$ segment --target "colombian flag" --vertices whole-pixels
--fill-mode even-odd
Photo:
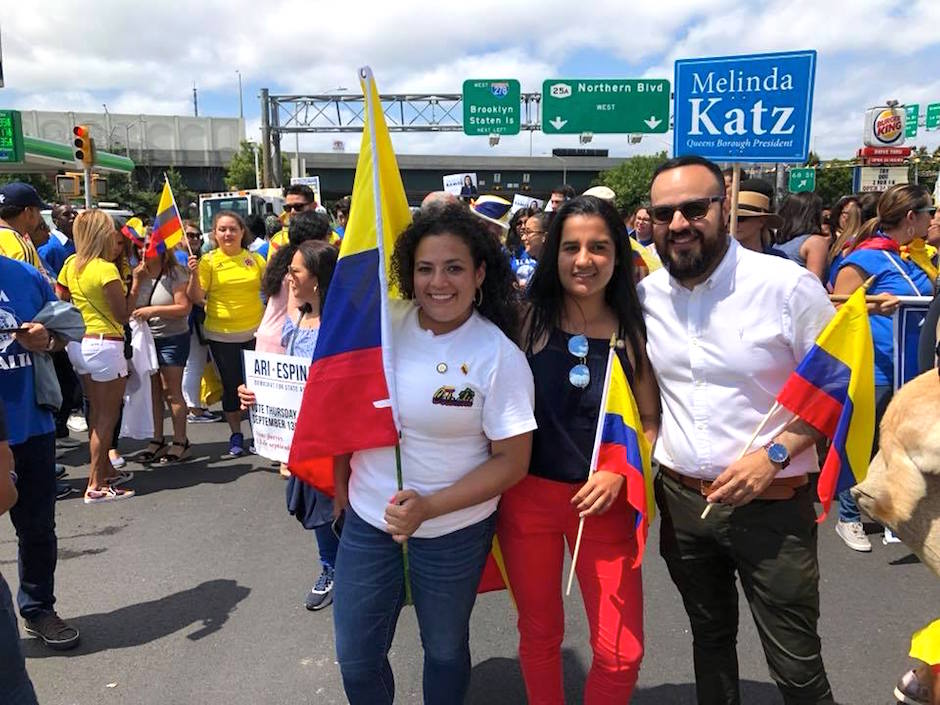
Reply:
[[[818,495],[824,509],[818,521],[824,521],[834,496],[864,480],[870,460],[874,431],[874,380],[873,347],[870,325],[865,299],[867,283],[853,294],[832,319],[787,381],[777,397],[778,402],[830,439],[831,444],[818,481]]]
[[[180,215],[168,181],[165,175],[165,182],[158,205],[149,244],[145,256],[149,258],[157,257],[167,250],[177,245],[182,239],[184,233]]]
[[[141,220],[136,217],[131,217],[121,229],[122,234],[134,243],[138,247],[143,247],[145,243],[144,233],[145,229]]]
[[[633,259],[635,271],[635,280],[638,282],[647,275],[663,267],[658,257],[632,237],[627,236],[633,255]]]
[[[636,510],[635,528],[638,547],[636,564],[641,563],[649,527],[655,512],[650,446],[642,430],[638,408],[615,348],[611,345],[592,462],[592,472],[602,470],[625,476],[626,502]]]
[[[397,445],[399,436],[392,367],[387,302],[390,292],[388,274],[394,241],[410,222],[411,216],[378,93],[370,68],[360,70],[360,80],[365,100],[364,126],[352,197],[352,208],[325,304],[322,322],[297,421],[288,466],[301,479],[330,495],[334,493],[332,457],[365,449]]]

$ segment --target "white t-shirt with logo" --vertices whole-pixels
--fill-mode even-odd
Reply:
[[[502,440],[535,430],[534,382],[523,352],[492,323],[476,312],[458,329],[439,336],[418,326],[418,308],[411,302],[392,301],[389,306],[397,396],[402,433],[401,448],[403,487],[427,496],[451,485],[490,458],[490,441]],[[392,446],[353,453],[348,499],[354,511],[368,523],[384,531],[386,506],[397,491],[395,452]],[[486,519],[497,508],[497,496],[485,502],[425,521],[413,535],[418,538],[432,538],[450,533]]]

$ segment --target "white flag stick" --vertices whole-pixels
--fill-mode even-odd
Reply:
[[[736,462],[744,457],[750,450],[758,436],[763,430],[771,418],[781,407],[779,403],[775,401],[771,409],[767,412],[750,438],[747,444],[736,459]],[[708,503],[701,515],[701,519],[706,519],[714,504]]]
[[[597,465],[603,429],[603,422],[606,409],[609,390],[612,362],[616,345],[616,335],[611,335],[610,347],[605,376],[602,398],[600,404],[593,451],[589,472],[589,478],[594,474]],[[581,515],[575,545],[572,555],[572,561],[565,595],[569,597],[579,552],[585,517]]]

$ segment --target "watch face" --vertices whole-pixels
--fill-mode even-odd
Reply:
[[[784,445],[777,443],[773,443],[767,448],[768,455],[771,461],[775,463],[785,463],[789,458],[789,453]]]

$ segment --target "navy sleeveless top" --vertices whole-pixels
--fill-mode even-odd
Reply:
[[[555,328],[552,332],[545,347],[537,353],[527,355],[535,385],[535,417],[539,427],[534,433],[529,473],[542,478],[569,483],[582,483],[587,480],[595,438],[609,347],[609,339],[588,338],[589,348],[586,364],[590,371],[590,382],[586,388],[580,390],[569,382],[569,370],[581,361],[569,352],[567,346],[572,335]],[[616,351],[632,388],[633,380],[633,369],[623,349]]]

